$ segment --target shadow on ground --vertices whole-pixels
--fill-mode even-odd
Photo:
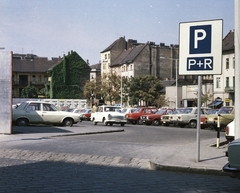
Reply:
[[[40,133],[73,133],[70,130],[64,129],[64,127],[61,128],[57,126],[45,125],[30,125],[32,126],[21,127],[17,126],[13,126],[12,130],[13,132],[13,134],[21,134],[25,133],[23,134]]]
[[[144,192],[183,192],[221,192],[239,192],[240,186],[239,180],[230,178],[226,176],[219,176],[196,174],[192,174],[176,172],[148,170],[124,167],[113,167],[101,165],[94,165],[83,163],[78,163],[59,161],[52,162],[50,161],[41,161],[41,162],[25,160],[0,158],[1,167],[0,168],[0,193],[23,192],[71,192],[101,192],[105,193],[112,192],[116,193],[121,192],[135,192],[139,193]]]

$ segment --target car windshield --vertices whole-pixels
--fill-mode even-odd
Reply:
[[[171,113],[174,114],[179,114],[183,113],[184,109],[176,109]]]
[[[159,110],[154,114],[162,114],[167,110],[165,109],[161,109]]]
[[[120,107],[104,107],[104,111],[107,112],[120,112]]]
[[[223,107],[217,112],[220,114],[232,114],[230,113],[234,110],[233,109],[232,107]]]
[[[182,112],[182,114],[190,114],[192,112],[192,108],[185,108]]]
[[[218,109],[209,109],[207,112],[207,114],[218,114],[216,113],[220,110]]]

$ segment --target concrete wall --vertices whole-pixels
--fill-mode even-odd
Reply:
[[[1,116],[0,123],[0,133],[5,134],[12,134],[12,54],[11,52],[1,51],[0,54],[0,68],[2,72],[1,74],[0,72],[0,106],[1,104],[0,113],[0,118]]]

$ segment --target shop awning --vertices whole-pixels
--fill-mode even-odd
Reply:
[[[212,107],[217,107],[221,105],[222,105],[223,101],[214,101],[207,106]]]

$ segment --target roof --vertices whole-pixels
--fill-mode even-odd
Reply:
[[[111,67],[123,64],[132,62],[141,52],[148,44],[148,43],[144,44],[141,44],[137,46],[135,46],[129,49],[124,51],[118,56],[116,60],[112,62]]]
[[[55,64],[59,62],[59,60],[63,60],[62,59],[58,58],[53,58],[50,60],[49,61],[47,57],[39,57],[35,55],[29,55],[13,54],[12,67],[13,72],[47,72],[47,70]]]
[[[98,64],[90,65],[91,70],[92,69],[101,70],[101,63],[96,63]]]
[[[117,43],[123,39],[125,40],[125,37],[120,37],[120,38],[114,41],[114,42],[101,52],[99,53],[103,53],[111,50]]]
[[[224,38],[222,44],[222,51],[225,51],[234,50],[234,32],[230,30],[230,31]]]

